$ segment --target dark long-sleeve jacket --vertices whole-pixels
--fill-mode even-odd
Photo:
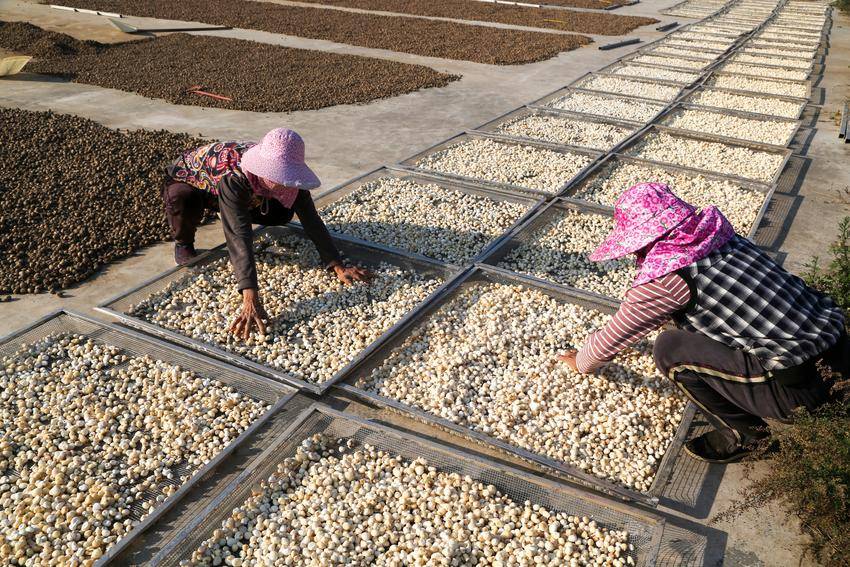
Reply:
[[[293,215],[297,215],[307,235],[316,247],[323,262],[327,265],[340,260],[340,255],[316,209],[309,191],[300,190],[298,195],[291,209],[287,209],[277,201],[269,199],[267,204],[269,211],[265,214],[260,214],[256,207],[256,198],[245,175],[234,172],[221,178],[217,183],[219,212],[221,217],[227,247],[239,290],[258,287],[257,273],[254,255],[252,224],[282,225],[287,223],[292,219]]]

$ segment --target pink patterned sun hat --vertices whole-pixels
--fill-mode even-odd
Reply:
[[[288,187],[309,190],[319,187],[321,183],[319,179],[315,174],[305,163],[305,144],[300,135],[290,129],[282,128],[276,128],[266,134],[258,144],[245,151],[241,159],[240,164],[243,169],[255,175]]]
[[[658,183],[641,183],[631,187],[622,194],[616,202],[614,215],[615,227],[606,239],[590,256],[591,261],[601,261],[619,258],[638,251],[659,239],[696,214],[696,209],[672,193],[666,184]]]

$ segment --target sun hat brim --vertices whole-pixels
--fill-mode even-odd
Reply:
[[[260,156],[259,146],[255,146],[245,151],[240,162],[242,169],[256,175],[287,187],[307,190],[311,190],[320,186],[321,182],[317,175],[304,163],[296,163],[270,162]]]
[[[678,219],[673,226],[666,226],[656,217],[651,217],[639,225],[617,225],[601,244],[590,254],[589,260],[597,262],[621,258],[638,251],[658,240],[673,230],[687,220],[693,212]]]

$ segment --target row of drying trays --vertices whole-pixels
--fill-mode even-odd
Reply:
[[[54,333],[77,333],[118,347],[131,354],[147,355],[226,383],[271,406],[267,412],[144,518],[97,562],[103,566],[121,555],[170,510],[241,447],[253,444],[264,451],[236,478],[217,484],[212,496],[200,500],[206,505],[193,517],[180,522],[153,558],[153,563],[173,563],[193,550],[229,512],[231,501],[239,502],[270,465],[292,455],[301,440],[321,430],[354,437],[406,457],[427,456],[432,463],[451,465],[497,486],[512,497],[588,514],[601,522],[629,531],[637,565],[654,565],[661,541],[665,520],[651,511],[620,502],[624,500],[655,507],[695,413],[691,405],[661,463],[652,487],[646,494],[629,490],[570,467],[352,386],[353,378],[380,361],[412,327],[445,302],[464,284],[478,280],[509,282],[544,291],[551,296],[610,312],[617,308],[615,300],[494,267],[516,236],[539,225],[547,213],[560,207],[612,214],[611,208],[570,200],[570,190],[611,159],[635,160],[618,154],[646,133],[663,127],[658,124],[710,78],[714,70],[762,26],[741,37],[672,102],[659,105],[659,113],[630,137],[604,153],[594,152],[593,161],[554,195],[543,195],[521,187],[503,186],[467,179],[449,177],[409,167],[420,157],[458,141],[455,137],[390,168],[383,168],[338,187],[319,199],[320,207],[343,197],[367,180],[383,175],[416,178],[464,192],[529,204],[532,209],[501,236],[490,243],[469,266],[454,266],[401,250],[337,234],[344,255],[365,263],[387,262],[446,277],[447,283],[378,339],[332,379],[322,384],[312,384],[163,329],[126,314],[128,306],[177,280],[190,276],[194,269],[227,255],[223,248],[212,250],[190,268],[176,268],[101,305],[98,309],[118,318],[126,327],[109,326],[76,313],[58,312],[0,340],[0,354],[9,354],[22,345]],[[549,471],[570,482],[555,483],[408,434],[319,405],[310,406],[282,430],[257,442],[257,433],[274,421],[299,390],[319,395],[333,385],[379,407],[397,410],[433,425],[506,452]],[[545,108],[545,103],[568,91],[577,91],[587,76],[566,87],[460,137],[483,137],[558,150],[565,147],[491,133],[494,126],[521,113],[552,112],[605,122],[602,117]],[[759,215],[761,219],[777,182],[766,185],[738,179],[734,181],[765,190],[765,202]],[[653,44],[624,57],[617,65],[653,49]],[[666,129],[680,135],[715,140],[719,138]],[[700,24],[721,16],[732,8],[734,2]],[[822,29],[824,41],[830,26],[829,15]],[[791,150],[771,147],[788,158]],[[265,228],[260,231],[292,231],[287,228]],[[601,96],[627,97],[586,90]],[[766,145],[748,144],[763,150]],[[142,335],[126,326],[145,331]]]

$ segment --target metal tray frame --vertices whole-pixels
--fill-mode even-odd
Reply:
[[[656,100],[604,92],[578,88],[568,86],[561,88],[526,105],[531,108],[539,108],[555,112],[570,114],[577,114],[577,112],[555,108],[546,104],[573,92],[596,96],[603,98],[623,99],[627,101],[634,101],[659,107],[658,111],[650,120],[662,113],[669,103],[664,103]],[[609,118],[599,115],[591,114],[587,114],[588,117],[598,117]]]
[[[816,49],[814,56],[809,57],[805,56],[783,55],[779,55],[770,53],[766,53],[758,51],[759,48],[753,47],[752,45],[744,44],[739,47],[736,53],[754,56],[767,57],[773,57],[780,58],[784,60],[807,61],[816,61],[821,58],[818,54]]]
[[[702,80],[705,69],[699,70],[687,70],[668,66],[635,62],[628,60],[618,60],[606,66],[599,70],[599,74],[613,75],[625,78],[645,78],[639,75],[625,75],[612,72],[618,68],[632,66],[653,69],[666,70],[692,74],[696,77],[689,82],[684,82],[670,81],[682,85],[684,89],[691,87]]]
[[[814,73],[814,61],[809,67],[790,67],[786,65],[776,65],[761,63],[757,63],[742,61],[738,61],[734,60],[734,56],[739,54],[734,52],[724,63],[735,63],[745,65],[762,67],[768,70],[771,69],[788,69],[806,73],[807,77],[811,77]]]
[[[798,71],[806,74],[807,78],[801,80],[811,82],[811,78],[810,80],[811,73],[803,69],[798,69],[790,67],[785,67],[765,65],[759,64],[738,62],[729,60],[724,62],[716,67],[716,71],[728,74],[733,74],[760,79],[768,79],[771,77],[766,77],[755,75],[724,70],[724,66],[733,64],[740,65],[745,65],[749,67],[762,68],[766,74],[767,73],[774,69],[780,69],[792,71]],[[800,79],[780,79],[787,81],[800,81]]]
[[[598,159],[604,152],[563,145],[557,145],[536,141],[521,141],[504,136],[487,133],[467,131],[436,144],[400,162],[397,167],[431,178],[453,180],[482,187],[497,189],[504,192],[540,196],[546,198],[551,197],[559,192],[574,179],[579,176]],[[428,155],[457,144],[464,140],[475,139],[489,139],[506,144],[528,146],[565,154],[569,153],[583,155],[591,159],[590,163],[565,182],[551,192],[534,189],[512,184],[492,181],[436,171],[417,167],[416,162]]]
[[[785,116],[779,116],[783,118],[799,119],[802,115],[809,103],[808,99],[803,99],[769,94],[714,87],[708,87],[702,86],[698,89],[695,89],[682,98],[681,102],[686,102],[695,106],[706,108],[725,110],[736,110],[734,109],[727,109],[723,107],[716,107],[704,105],[690,101],[702,90],[711,90],[755,98],[770,98],[790,102],[795,102],[801,105],[797,115],[791,117]],[[738,111],[741,112],[747,112],[748,114],[759,115],[769,117],[776,117],[777,115],[766,114],[747,111]]]
[[[810,40],[804,37],[792,38],[794,37],[787,36],[783,39],[772,37],[767,37],[762,34],[767,33],[762,31],[752,37],[750,41],[754,44],[772,44],[778,47],[789,44],[806,45],[810,47],[810,49],[817,51],[823,47],[822,37],[815,40]]]
[[[642,97],[638,97],[631,95],[626,95],[635,98],[668,104],[680,96],[688,88],[680,83],[660,80],[635,78],[609,74],[601,72],[588,72],[577,79],[567,86],[590,91],[594,90],[579,86],[584,82],[596,76],[604,77],[653,85],[672,87],[680,89],[677,94],[673,99],[667,101],[660,99],[654,99]],[[592,91],[595,92],[609,92],[607,91]],[[617,95],[620,93],[612,93],[609,93]]]
[[[772,93],[766,93],[758,91],[749,91],[734,89],[743,92],[750,92],[758,94],[808,100],[811,98],[812,90],[812,84],[810,80],[806,79],[802,81],[798,80],[771,78],[755,78],[758,80],[770,83],[781,84],[785,84],[802,85],[805,89],[805,96],[776,95]],[[741,76],[748,77],[748,75],[741,74],[716,70],[712,70],[707,76],[703,84],[707,88],[725,88],[723,87],[717,87],[711,84],[712,80],[716,77],[729,76]]]
[[[662,115],[658,119],[657,124],[671,130],[686,132],[692,132],[701,135],[705,134],[702,132],[675,127],[662,123],[669,118],[676,112],[682,110],[695,110],[755,120],[781,122],[788,122],[795,123],[795,127],[783,144],[772,144],[728,136],[724,136],[713,134],[706,134],[707,135],[727,139],[731,142],[741,142],[761,144],[765,146],[770,146],[780,149],[785,149],[790,145],[800,128],[802,124],[801,120],[790,119],[781,117],[767,117],[766,115],[728,109],[720,109],[712,107],[706,107],[683,102],[679,102],[672,106]]]
[[[579,147],[596,152],[607,152],[632,135],[643,127],[643,123],[568,111],[560,111],[546,107],[536,107],[526,106],[510,111],[470,131],[477,133],[491,134],[510,139],[514,139],[523,143],[527,141],[555,145],[570,149],[575,147]],[[629,129],[630,133],[621,140],[609,148],[602,150],[594,148],[585,148],[581,146],[571,146],[538,139],[506,134],[496,131],[499,126],[506,122],[533,115],[547,115],[582,122],[611,125],[623,128]]]
[[[665,47],[691,52],[694,54],[685,56],[689,59],[697,59],[709,62],[713,64],[720,60],[725,53],[716,54],[715,56],[705,57],[700,57],[699,54],[708,54],[705,52],[696,51],[687,47],[670,46],[670,45],[647,44],[646,46],[636,51],[638,53],[649,54],[668,57],[676,57],[680,55],[674,54],[664,51]]]
[[[772,178],[767,182],[735,175],[722,174],[732,180],[759,183],[766,185],[771,185],[775,184],[783,171],[792,153],[790,149],[778,146],[746,141],[708,134],[691,132],[691,131],[668,127],[657,124],[653,124],[644,130],[641,136],[637,137],[621,147],[617,153],[625,154],[631,148],[645,138],[652,134],[663,133],[682,138],[688,138],[693,140],[722,143],[726,145],[746,148],[756,151],[760,151],[775,154],[782,156],[782,160]],[[639,158],[649,163],[669,165],[679,165],[643,158]],[[721,172],[696,168],[689,168],[697,172],[717,174]]]
[[[669,55],[646,53],[637,51],[626,55],[619,59],[614,63],[630,64],[634,64],[646,66],[652,66],[666,68],[681,71],[702,74],[715,63],[704,59]],[[636,59],[641,56],[650,57],[661,57],[676,60],[676,59],[687,60],[697,62],[704,65],[701,69],[697,69],[685,67],[680,67],[669,65],[654,64],[638,62]]]
[[[489,251],[487,255],[479,260],[480,264],[513,274],[534,282],[541,286],[552,286],[561,288],[568,293],[589,297],[603,303],[613,302],[619,304],[622,299],[609,296],[520,272],[516,272],[499,266],[499,262],[514,250],[523,244],[525,239],[530,240],[532,235],[544,225],[554,215],[570,211],[576,211],[580,213],[607,216],[613,218],[614,208],[608,206],[581,200],[559,197],[548,203],[496,247]]]
[[[420,312],[416,318],[407,320],[405,326],[397,331],[393,338],[359,362],[336,387],[369,403],[409,415],[422,422],[454,433],[563,475],[572,482],[627,501],[639,502],[655,507],[672,471],[675,460],[688,433],[696,408],[689,402],[684,411],[682,420],[659,465],[651,488],[646,494],[623,487],[612,482],[582,471],[577,468],[534,453],[488,435],[460,425],[405,403],[369,392],[352,384],[353,380],[366,374],[386,360],[387,355],[404,341],[412,329],[428,321],[431,315],[463,287],[474,282],[488,282],[516,284],[542,292],[560,301],[581,305],[609,313],[616,311],[618,303],[576,290],[567,293],[564,287],[550,284],[487,265],[479,264],[457,277],[450,285],[443,288],[438,296],[434,296],[425,309]]]
[[[719,181],[727,181],[737,184],[746,189],[763,193],[765,197],[747,236],[752,239],[758,230],[769,206],[776,188],[776,183],[768,185],[750,180],[744,180],[712,172],[705,172],[698,169],[650,161],[621,154],[610,154],[600,161],[587,175],[565,190],[560,196],[576,202],[599,204],[585,200],[575,195],[588,181],[601,173],[603,169],[615,162],[639,165],[665,170],[669,172],[677,172]]]
[[[380,449],[410,460],[425,455],[430,465],[442,470],[458,471],[487,484],[492,484],[515,501],[530,500],[537,504],[569,513],[571,504],[576,514],[591,516],[601,524],[610,527],[625,526],[634,530],[645,543],[636,545],[635,565],[646,567],[655,566],[667,521],[656,513],[635,508],[570,485],[559,483],[468,453],[453,445],[439,444],[420,435],[408,433],[390,425],[340,412],[318,402],[304,410],[286,430],[209,504],[175,539],[154,558],[153,563],[159,565],[175,565],[218,528],[234,507],[249,497],[254,486],[271,475],[279,463],[295,452],[301,440],[319,431],[326,432],[333,438],[355,437],[359,443],[368,443]]]
[[[174,492],[142,519],[124,536],[112,545],[94,565],[100,567],[111,562],[175,505],[197,484],[210,474],[285,405],[294,397],[297,391],[293,388],[199,356],[191,352],[129,330],[110,325],[73,311],[59,310],[44,316],[26,327],[0,337],[0,350],[5,354],[24,344],[39,339],[28,337],[34,333],[40,338],[55,332],[67,332],[85,335],[97,342],[117,347],[129,355],[138,356],[149,355],[158,360],[216,379],[237,389],[255,400],[259,399],[269,404],[269,409],[204,465],[199,468]],[[255,388],[262,388],[262,394],[257,396]]]
[[[125,306],[133,296],[144,294],[140,299],[164,289],[164,283],[191,277],[197,273],[197,269],[210,263],[228,257],[225,243],[206,253],[188,266],[179,266],[171,269],[99,304],[95,309],[114,318],[123,324],[210,357],[317,395],[323,394],[329,387],[342,378],[348,368],[356,364],[358,359],[367,355],[393,334],[395,329],[403,325],[405,319],[412,317],[429,301],[428,296],[376,339],[330,379],[319,384],[314,384],[293,376],[284,371],[261,364],[212,344],[205,343],[165,328],[124,312]],[[432,260],[424,260],[397,252],[391,252],[368,245],[353,242],[343,238],[337,238],[335,242],[342,253],[347,257],[368,265],[384,261],[416,270],[421,273],[427,273],[442,276],[446,281],[432,293],[437,294],[440,288],[450,283],[457,271],[454,267]],[[289,226],[281,227],[260,227],[255,232],[255,237],[265,233],[274,235],[293,234],[305,240],[302,229]]]
[[[358,190],[362,185],[379,178],[391,176],[419,183],[435,184],[449,190],[482,197],[500,202],[506,201],[528,205],[528,210],[500,235],[490,241],[474,256],[462,264],[452,263],[397,247],[365,240],[345,233],[331,232],[334,237],[381,250],[393,254],[407,255],[423,262],[437,262],[460,269],[478,258],[503,239],[507,233],[530,217],[544,201],[543,199],[458,182],[435,178],[392,166],[382,166],[356,178],[338,185],[315,199],[315,206],[320,210]],[[302,226],[297,222],[291,222],[295,226]]]

